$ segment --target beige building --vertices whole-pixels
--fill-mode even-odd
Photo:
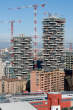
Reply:
[[[31,76],[31,83],[30,84],[31,88],[31,92],[41,91],[48,92],[52,92],[56,91],[54,92],[59,91],[63,91],[64,89],[64,77],[65,75],[63,71],[56,70],[56,71],[51,72],[37,71],[32,71]]]
[[[9,79],[5,78],[7,79],[0,80],[0,94],[4,93],[6,94],[10,94],[21,93],[19,92],[25,91],[26,87],[26,81],[22,79],[18,80],[20,79]]]

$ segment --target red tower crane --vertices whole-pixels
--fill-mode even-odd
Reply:
[[[8,21],[7,22],[5,21],[0,21],[0,23],[10,23],[11,25],[11,37],[13,37],[14,29],[14,23],[21,23],[21,20],[16,20],[18,21],[12,20]]]
[[[7,8],[10,10],[18,10],[26,8],[33,8],[34,10],[34,38],[33,36],[34,42],[33,41],[34,47],[34,57],[35,65],[36,67],[36,62],[38,58],[37,53],[38,55],[38,47],[37,49],[38,44],[37,37],[38,39],[37,30],[37,11],[38,7],[40,7],[44,8],[46,4],[45,3],[40,5],[37,4],[25,6],[21,7],[13,8]]]
[[[12,20],[8,22],[11,24],[11,37],[13,37],[14,31],[14,23],[21,23],[21,20],[15,21],[16,20]]]

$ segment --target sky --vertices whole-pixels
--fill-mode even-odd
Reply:
[[[34,12],[33,8],[27,8],[26,10],[26,8],[19,10],[8,10],[8,8],[13,8],[26,6],[36,4],[40,4],[38,5],[45,3],[46,3],[46,6],[44,8],[40,7],[38,7],[37,14],[37,19],[38,25],[37,23],[38,34],[39,38],[42,38],[42,21],[44,17],[48,17],[48,15],[44,15],[44,12],[48,12],[52,14],[53,15],[55,15],[55,12],[57,16],[62,17],[66,19],[65,28],[65,37],[64,42],[69,43],[69,42],[73,43],[73,0],[0,0],[0,21],[5,21],[2,23],[0,23],[0,48],[5,47],[3,46],[8,46],[11,44],[9,42],[11,37],[10,34],[10,25],[9,21],[11,20],[15,20],[16,22],[14,25],[14,35],[25,34],[23,35],[29,36],[34,35],[34,29],[33,31],[34,25],[33,21],[34,19],[34,15],[33,17]],[[23,21],[22,22],[21,24],[17,22],[19,20]],[[7,44],[8,42],[9,44]]]

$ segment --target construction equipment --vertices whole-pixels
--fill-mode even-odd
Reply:
[[[21,23],[21,20],[16,20],[18,21],[12,20],[8,21],[0,21],[0,23],[10,23],[11,25],[11,37],[13,37],[13,36],[14,30],[13,32],[14,28],[14,23]]]
[[[13,37],[14,31],[14,23],[21,23],[21,20],[16,21],[14,20],[8,22],[11,23],[11,37]]]
[[[7,8],[10,10],[18,10],[26,8],[33,8],[34,10],[34,35],[33,39],[34,43],[33,41],[34,48],[33,52],[34,50],[33,54],[34,52],[34,58],[35,64],[36,66],[36,62],[38,58],[37,53],[38,55],[38,50],[37,46],[38,48],[38,43],[37,38],[38,40],[37,29],[37,8],[40,7],[44,8],[46,4],[45,3],[40,5],[37,4],[25,6],[21,7],[13,8]]]

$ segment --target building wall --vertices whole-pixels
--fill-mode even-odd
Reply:
[[[35,102],[29,102],[36,108],[38,109],[36,110],[49,110],[48,101],[47,101],[43,100],[45,101],[35,101],[37,102],[33,101]]]
[[[30,89],[31,87],[31,92],[42,91],[48,92],[49,90],[50,92],[63,91],[64,89],[64,77],[65,75],[63,71],[62,71],[57,70],[52,72],[38,71],[32,71],[31,73],[30,82],[31,80],[30,87],[31,85]],[[38,81],[38,85],[37,83]]]
[[[68,50],[70,51],[66,51],[65,54],[65,69],[68,70],[72,70],[73,58],[73,50]]]
[[[40,76],[39,71],[32,71],[30,74],[30,91],[33,92],[40,91]]]
[[[61,105],[63,109],[64,108],[68,108],[71,107],[71,101],[62,101]]]
[[[71,101],[71,105],[73,108],[73,101]]]
[[[22,79],[21,80],[17,79],[5,79],[0,81],[0,88],[1,86],[0,91],[1,95],[2,93],[9,94],[13,94],[23,92],[26,88],[26,81]],[[3,84],[2,86],[2,82],[3,80]]]

